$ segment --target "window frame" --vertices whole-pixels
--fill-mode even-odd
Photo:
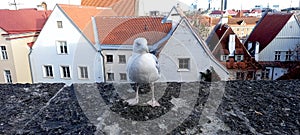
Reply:
[[[58,40],[56,41],[57,49],[57,53],[60,55],[68,55],[69,54],[69,50],[68,47],[69,49],[67,42],[67,41],[62,40]]]
[[[6,83],[11,84],[13,83],[12,79],[12,75],[10,70],[4,70],[4,75],[5,81]]]
[[[106,57],[106,63],[113,63],[114,59],[113,61],[114,57],[112,54],[107,54]],[[111,59],[107,59],[110,58],[111,57]]]
[[[225,62],[229,60],[229,55],[221,55],[220,58],[221,61]],[[223,58],[226,57],[225,59]]]
[[[285,54],[285,61],[292,61],[293,52],[291,51],[286,51]]]
[[[61,65],[60,68],[60,75],[62,79],[71,79],[71,70],[70,66],[66,65]],[[67,70],[68,72],[67,71],[65,75],[65,69],[69,69]]]
[[[119,73],[120,77],[120,81],[127,81],[127,74],[125,73]]]
[[[264,69],[266,70],[262,70],[262,74],[261,79],[266,80],[266,79],[269,80],[270,78],[269,77],[270,73],[270,69]]]
[[[190,71],[190,58],[178,58],[178,71]]]
[[[46,78],[52,78],[53,80],[54,76],[53,67],[52,65],[43,65],[43,77]],[[49,74],[48,72],[50,68],[51,72]]]
[[[62,21],[58,21],[56,22],[57,24],[57,28],[60,28],[58,29],[63,28],[63,24]]]
[[[126,55],[119,55],[119,64],[126,64]]]
[[[88,66],[78,66],[78,78],[80,79],[84,79],[85,80],[89,79],[89,71]]]
[[[8,60],[8,58],[7,47],[3,45],[0,46],[1,54],[1,60]],[[3,50],[3,48],[4,48],[4,49]]]
[[[275,51],[275,56],[274,61],[280,61],[281,57],[281,51]]]
[[[240,62],[244,61],[244,55],[235,55],[235,61]],[[241,57],[240,58],[240,59],[237,58]]]
[[[240,71],[236,72],[236,80],[245,80],[245,72],[241,72]]]
[[[107,75],[107,81],[115,81],[114,77],[114,73],[108,72]]]

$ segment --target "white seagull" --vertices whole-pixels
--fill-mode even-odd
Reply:
[[[131,57],[129,58],[127,66],[127,73],[130,80],[136,83],[150,83],[152,92],[152,99],[146,103],[153,107],[157,106],[161,106],[160,105],[155,99],[154,94],[154,81],[158,80],[160,77],[160,71],[158,62],[156,56],[150,53],[147,44],[147,40],[144,38],[138,38],[134,40],[133,49],[133,53]],[[129,105],[134,105],[138,104],[139,100],[138,93],[139,86],[137,84],[136,91],[136,97],[133,99],[126,100],[128,101]]]

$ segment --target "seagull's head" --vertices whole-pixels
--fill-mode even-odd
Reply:
[[[134,53],[138,53],[142,54],[144,53],[148,53],[149,51],[147,44],[147,40],[144,38],[138,38],[134,40],[133,47],[133,51]]]

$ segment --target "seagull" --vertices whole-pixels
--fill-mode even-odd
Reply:
[[[154,94],[154,82],[158,80],[160,77],[160,70],[158,62],[156,56],[150,53],[147,45],[147,41],[145,38],[141,37],[136,39],[135,38],[133,45],[133,52],[131,57],[129,58],[127,66],[127,73],[130,80],[136,83],[150,83],[151,88],[152,92],[152,99],[146,103],[153,107],[157,106],[161,106],[160,105],[155,99]],[[136,91],[136,97],[132,99],[127,100],[128,104],[130,105],[134,105],[138,104],[139,100],[138,91],[139,87],[137,84]]]

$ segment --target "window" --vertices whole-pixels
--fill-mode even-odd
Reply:
[[[270,69],[264,69],[266,70],[262,71],[262,79],[269,79],[269,77]]]
[[[244,80],[245,73],[243,72],[236,72],[236,79],[239,80]]]
[[[190,64],[189,66],[190,59],[188,58],[181,58],[177,59],[179,60],[179,69],[185,69],[189,70],[190,68]]]
[[[88,68],[86,67],[79,67],[79,78],[82,79],[88,79]]]
[[[67,43],[66,41],[57,41],[57,48],[58,54],[68,54],[68,50]]]
[[[4,74],[6,82],[7,83],[12,83],[12,79],[10,70],[4,70]]]
[[[275,61],[280,61],[280,57],[281,53],[280,51],[275,51]]]
[[[106,55],[107,63],[113,63],[113,55]]]
[[[119,55],[119,63],[121,64],[125,64],[126,62],[126,56],[124,55]]]
[[[114,81],[114,73],[107,73],[107,81]]]
[[[59,28],[63,28],[62,21],[57,21],[57,27]]]
[[[8,59],[7,51],[5,46],[2,46],[0,47],[1,51],[1,55],[2,55],[1,59],[4,60]]]
[[[226,61],[230,58],[229,57],[228,55],[221,55],[220,59],[222,60],[220,61]]]
[[[45,65],[43,69],[44,75],[44,77],[48,77],[53,78],[53,70],[51,65]]]
[[[159,15],[159,11],[150,11],[150,16],[158,16]]]
[[[291,61],[292,53],[292,51],[287,51],[286,54],[286,61]]]
[[[243,57],[243,55],[235,55],[235,60],[239,62],[244,60]]]
[[[126,81],[127,80],[127,76],[126,73],[120,73],[120,80],[122,81]]]
[[[70,74],[70,70],[69,66],[61,66],[61,78],[63,78],[67,79],[71,78]]]

